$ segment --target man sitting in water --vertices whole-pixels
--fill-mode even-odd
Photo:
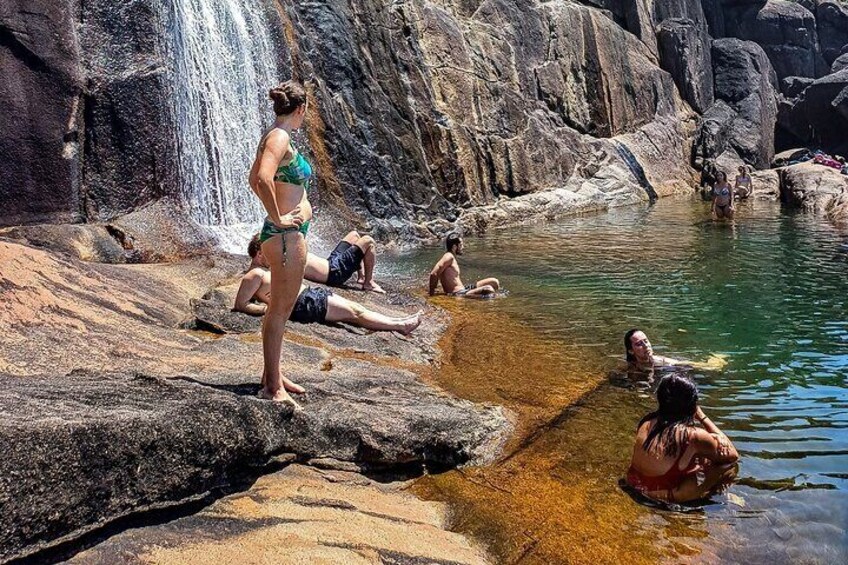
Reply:
[[[307,254],[307,262],[304,274],[304,278],[311,281],[336,287],[342,287],[354,273],[358,273],[357,283],[363,290],[381,293],[386,293],[373,279],[373,273],[376,261],[375,241],[369,236],[361,236],[357,231],[350,231],[338,244],[326,260],[311,253]]]
[[[433,296],[440,281],[445,294],[449,295],[472,298],[493,297],[500,288],[498,278],[486,278],[464,286],[460,278],[460,268],[456,257],[463,255],[464,243],[459,234],[451,233],[446,240],[446,247],[447,251],[435,265],[429,276],[429,295]]]
[[[331,323],[342,322],[376,331],[396,331],[406,336],[421,324],[421,312],[400,318],[391,317],[369,310],[360,304],[336,295],[329,290],[318,287],[311,287],[303,284],[289,320],[301,323]],[[256,316],[264,315],[270,298],[271,278],[268,263],[261,250],[258,234],[249,242],[248,253],[251,258],[251,264],[247,273],[243,276],[236,298],[233,310]],[[256,299],[259,303],[251,302]]]
[[[725,357],[717,355],[710,356],[707,362],[695,362],[684,360],[679,360],[654,354],[651,344],[646,335],[642,330],[635,328],[625,333],[624,340],[627,361],[629,366],[639,371],[650,371],[658,367],[681,366],[703,369],[721,370],[727,363]]]

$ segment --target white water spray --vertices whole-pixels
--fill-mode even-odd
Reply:
[[[258,228],[264,215],[263,208],[248,186],[248,175],[262,131],[274,119],[267,96],[268,89],[280,81],[277,52],[273,41],[265,2],[253,0],[162,0],[170,4],[164,12],[170,16],[166,24],[171,53],[174,61],[174,99],[179,157],[179,172],[184,200],[194,220],[215,233],[223,250],[243,253],[248,236]]]

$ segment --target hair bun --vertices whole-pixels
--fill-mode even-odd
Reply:
[[[269,93],[269,98],[273,101],[285,106],[289,105],[289,98],[286,92],[282,88],[277,87],[270,90]]]

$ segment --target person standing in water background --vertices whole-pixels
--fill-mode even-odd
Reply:
[[[249,176],[250,187],[261,201],[267,215],[260,234],[263,255],[267,259],[271,273],[271,287],[267,311],[262,327],[263,358],[264,366],[259,394],[261,398],[289,404],[296,409],[300,407],[288,393],[304,393],[304,389],[280,373],[280,362],[283,336],[287,322],[299,294],[307,259],[307,247],[305,239],[312,213],[307,191],[312,172],[310,164],[292,144],[291,133],[302,125],[307,109],[307,94],[300,83],[289,80],[270,90],[269,97],[273,102],[276,118],[273,125],[262,136]]]
[[[716,172],[716,180],[712,187],[712,199],[711,212],[714,219],[733,219],[735,211],[733,197],[733,190],[728,182],[726,173],[723,171]]]

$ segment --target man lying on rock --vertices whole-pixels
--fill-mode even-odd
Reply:
[[[358,273],[357,283],[363,290],[381,293],[386,293],[373,279],[373,273],[376,261],[375,241],[369,236],[361,236],[357,231],[350,231],[338,244],[326,260],[311,253],[307,254],[307,262],[304,274],[304,279],[335,287],[342,287],[354,273]]]
[[[500,287],[498,279],[494,278],[486,278],[464,286],[460,278],[460,269],[457,258],[464,253],[464,242],[458,234],[452,233],[446,239],[446,252],[433,268],[429,277],[429,295],[433,297],[440,281],[445,294],[465,298],[486,298],[495,297]]]
[[[330,323],[342,322],[376,331],[396,331],[406,336],[421,324],[421,311],[406,317],[391,317],[369,310],[360,304],[341,297],[326,289],[302,284],[299,295],[289,319],[300,323]],[[264,316],[270,296],[271,286],[271,275],[268,269],[268,263],[262,252],[258,233],[251,240],[248,246],[248,253],[251,258],[251,264],[248,271],[243,277],[237,293],[233,310],[255,316]]]

